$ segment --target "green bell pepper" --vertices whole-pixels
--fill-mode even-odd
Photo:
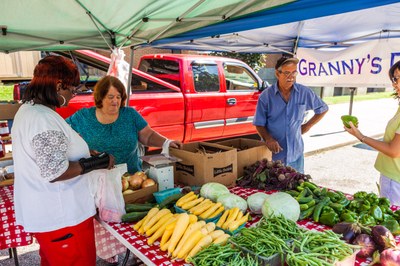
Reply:
[[[364,191],[361,191],[357,192],[353,195],[354,199],[364,199],[365,197],[368,193]]]
[[[352,122],[355,127],[358,127],[358,121],[357,117],[349,115],[345,115],[341,116],[341,118],[342,121],[344,126],[348,128],[350,128],[349,122]]]
[[[327,225],[332,227],[333,226],[339,222],[339,216],[336,212],[332,210],[333,211],[326,211],[322,213],[319,219],[319,222],[322,224]]]
[[[369,213],[375,220],[376,221],[378,222],[383,220],[383,213],[381,209],[378,205],[375,205],[370,208]]]
[[[341,213],[340,218],[340,220],[344,222],[348,222],[352,223],[357,221],[358,216],[357,213],[353,212],[349,210],[345,210]]]
[[[399,235],[400,233],[400,227],[399,223],[395,220],[385,220],[387,221],[383,221],[380,225],[386,226],[385,227],[389,230],[390,230],[393,235]]]
[[[359,222],[364,225],[368,226],[372,226],[376,225],[376,221],[375,221],[374,217],[373,217],[367,213],[364,213],[359,216]]]

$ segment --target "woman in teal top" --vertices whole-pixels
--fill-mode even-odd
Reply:
[[[379,152],[375,163],[375,167],[380,173],[380,196],[388,198],[392,204],[400,206],[400,106],[395,115],[388,123],[384,134],[383,141],[378,140],[365,136],[351,123],[351,128],[345,128],[348,132],[357,138],[362,142],[365,143],[375,149]],[[389,76],[396,94],[395,98],[399,100],[400,98],[400,61],[398,61],[389,69]]]
[[[134,108],[124,107],[127,97],[125,87],[119,79],[112,76],[105,76],[95,84],[94,95],[95,107],[80,110],[70,117],[66,119],[67,123],[71,125],[74,130],[78,132],[87,143],[92,153],[105,152],[114,156],[116,164],[127,163],[129,173],[133,174],[141,169],[141,162],[138,151],[138,141],[146,146],[159,147],[165,146],[169,147],[180,148],[182,143],[178,141],[170,141],[153,130],[150,127],[144,119]],[[106,259],[109,265],[118,265],[118,256],[116,251],[111,257]]]
[[[90,149],[97,152],[106,152],[115,156],[115,164],[127,163],[128,167],[128,172],[132,174],[141,169],[141,163],[138,152],[138,140],[145,146],[162,147],[167,140],[170,147],[181,148],[181,142],[177,141],[170,141],[153,130],[150,127],[144,119],[135,109],[128,107],[124,107],[127,97],[124,85],[120,81],[119,79],[112,76],[106,76],[97,82],[94,91],[94,95],[95,107],[82,109],[77,112],[65,120],[71,125],[74,130],[78,132],[87,143]]]

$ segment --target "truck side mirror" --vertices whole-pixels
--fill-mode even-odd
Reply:
[[[260,89],[259,87],[259,91],[263,91],[264,90],[270,86],[269,82],[265,80],[263,80]]]

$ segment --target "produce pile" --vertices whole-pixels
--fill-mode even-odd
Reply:
[[[122,190],[123,195],[126,195],[131,194],[136,190],[147,187],[155,185],[156,183],[155,181],[147,176],[145,172],[141,171],[138,171],[132,175],[128,173],[128,172],[121,176]]]
[[[280,160],[274,161],[266,159],[264,159],[244,168],[244,175],[236,180],[237,186],[248,188],[254,188],[264,190],[283,190],[292,189],[296,188],[299,184],[305,181],[311,180],[311,176],[303,174],[298,172],[293,168],[289,166],[285,166]]]
[[[137,222],[133,227],[140,235],[148,236],[148,245],[158,245],[161,251],[166,251],[171,260],[178,259],[198,265],[263,265],[279,258],[290,265],[331,265],[352,255],[355,249],[361,249],[359,256],[372,257],[382,265],[400,265],[400,249],[398,250],[393,236],[400,233],[400,211],[391,211],[389,199],[378,197],[375,193],[358,192],[351,198],[339,191],[333,191],[319,187],[305,177],[291,189],[271,193],[257,192],[244,199],[238,195],[232,193],[224,185],[217,183],[206,183],[198,190],[192,191],[188,186],[171,195],[159,203],[127,204],[125,208],[127,212],[123,217],[123,222]],[[297,226],[296,221],[308,219],[334,228],[323,233],[305,230]],[[250,214],[264,216],[255,227],[245,228],[245,224],[251,218]]]
[[[339,236],[331,231],[322,232],[310,231],[298,227],[294,221],[288,220],[282,216],[274,216],[268,219],[264,218],[254,227],[242,229],[239,234],[231,237],[228,241],[233,245],[227,245],[224,247],[216,247],[212,245],[205,248],[190,260],[195,266],[216,265],[233,265],[232,260],[240,257],[247,260],[251,258],[255,260],[254,264],[241,264],[244,265],[281,265],[284,261],[289,265],[332,265],[338,261],[342,261],[354,253],[353,246],[346,243],[339,239]]]
[[[341,191],[332,191],[325,188],[319,188],[316,184],[307,181],[297,186],[295,190],[285,191],[291,195],[299,202],[301,211],[300,219],[311,218],[315,221],[329,226],[333,226],[340,222],[357,222],[365,226],[369,226],[382,225],[386,227],[395,235],[400,234],[400,211],[393,212],[390,207],[390,201],[385,197],[380,198],[374,193],[368,193],[364,191],[359,191],[353,195],[353,199],[348,199]]]

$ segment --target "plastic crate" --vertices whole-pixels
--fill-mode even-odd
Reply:
[[[153,195],[154,196],[157,203],[159,204],[168,197],[172,195],[177,194],[181,192],[181,188],[171,188],[162,191],[154,192]]]
[[[220,214],[212,218],[207,219],[203,219],[198,216],[199,221],[200,220],[204,220],[207,223],[212,222],[216,223],[221,216],[223,214]],[[189,212],[175,205],[174,206],[175,212],[178,213],[186,213],[190,214]]]
[[[217,226],[216,229],[217,230],[222,230],[226,233],[230,235],[234,235],[240,232],[241,229],[245,227],[246,223],[246,222],[244,223],[235,230],[234,231],[230,231],[226,229],[221,228]],[[214,222],[217,223],[219,219],[216,221]]]

